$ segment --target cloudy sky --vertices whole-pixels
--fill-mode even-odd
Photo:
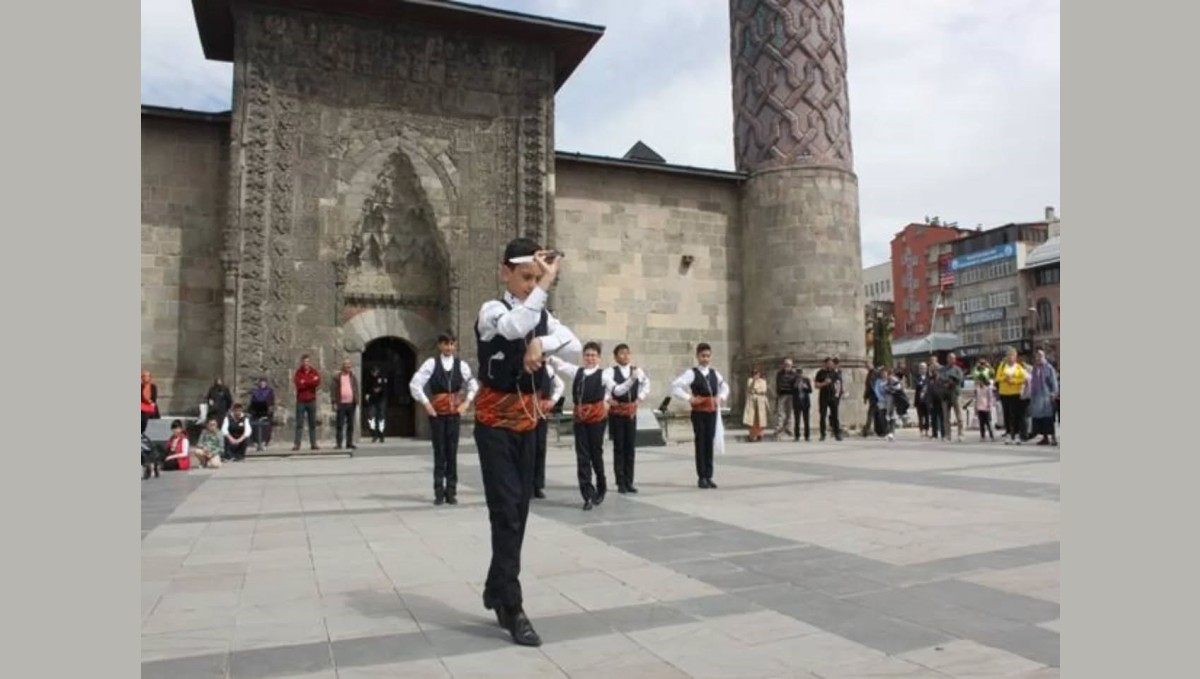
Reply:
[[[891,236],[905,224],[933,215],[969,228],[1040,219],[1047,205],[1060,210],[1059,103],[1059,0],[846,0],[851,116],[856,171],[859,177],[864,266],[887,260]],[[640,138],[672,163],[733,170],[728,20],[728,0],[476,0],[478,4],[606,26],[605,35],[557,96],[557,149],[620,156]],[[143,104],[214,111],[230,108],[231,65],[204,61],[196,33],[190,0],[141,0],[141,88]]]

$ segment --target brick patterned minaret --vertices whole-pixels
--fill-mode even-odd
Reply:
[[[853,173],[842,0],[730,0],[731,48],[736,161],[738,169],[751,174],[743,193],[743,350],[745,362],[758,362],[769,368],[790,355],[803,366],[815,366],[826,354],[840,357],[849,395],[843,402],[842,419],[844,428],[857,420],[861,400],[851,391],[861,391],[865,365],[864,315],[857,179]]]

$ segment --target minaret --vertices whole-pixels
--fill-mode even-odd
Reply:
[[[770,370],[786,357],[793,357],[800,366],[816,366],[827,354],[839,357],[849,391],[862,386],[865,364],[864,313],[857,180],[853,170],[846,71],[843,7],[842,0],[730,0],[735,151],[738,170],[750,173],[742,198],[743,298],[743,358]],[[860,399],[848,392],[841,412],[844,429],[857,420]]]

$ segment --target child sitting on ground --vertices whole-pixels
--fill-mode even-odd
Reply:
[[[214,417],[207,420],[205,430],[201,433],[193,453],[201,467],[221,468],[221,460],[225,452],[225,440]]]

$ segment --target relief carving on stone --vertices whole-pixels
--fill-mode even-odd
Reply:
[[[735,153],[740,170],[753,171],[779,167],[812,165],[853,170],[846,71],[846,57],[842,0],[731,0],[733,94],[735,110]]]
[[[341,237],[340,258],[346,266],[345,304],[374,305],[448,309],[448,257],[438,229],[436,217],[414,168],[404,151],[398,149],[388,159],[375,179],[369,195],[362,203],[358,219],[352,232]]]

